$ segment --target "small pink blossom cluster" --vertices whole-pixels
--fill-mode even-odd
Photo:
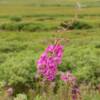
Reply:
[[[41,56],[37,63],[37,71],[46,79],[50,81],[54,80],[57,73],[57,67],[60,63],[61,65],[61,62],[63,54],[63,47],[59,44],[55,44],[57,45],[52,45],[48,46],[44,52]]]
[[[13,90],[12,86],[11,88],[10,86],[7,90],[7,92],[8,96],[12,96],[14,91]]]
[[[65,72],[67,73],[62,73],[61,78],[61,80],[65,82],[66,83],[72,84],[73,85],[76,81],[76,77],[72,75],[70,71]]]

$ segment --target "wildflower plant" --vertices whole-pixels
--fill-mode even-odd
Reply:
[[[38,73],[40,73],[43,77],[44,78],[49,81],[53,81],[55,78],[57,74],[58,69],[58,65],[61,64],[63,53],[63,46],[59,44],[56,42],[57,43],[53,45],[49,45],[43,53],[37,63],[37,69]]]
[[[72,74],[70,71],[65,72],[67,73],[62,73],[61,76],[61,80],[65,82],[67,84],[74,85],[76,82],[76,77],[73,75]]]
[[[77,84],[77,78],[69,71],[66,72],[61,74],[61,80],[65,83],[67,91],[66,89],[67,92],[66,93],[67,96],[66,96],[68,100],[81,100],[81,96],[79,86]]]
[[[65,85],[65,86],[62,92],[64,100],[78,100],[79,91],[78,86],[76,89],[76,80],[77,80],[75,76],[69,71],[68,71],[64,73],[65,72],[60,72],[58,69],[58,65],[61,64],[63,55],[63,46],[59,43],[58,39],[54,45],[50,45],[48,46],[40,57],[38,61],[37,62],[37,73],[43,77],[41,78],[43,78],[41,83],[42,89],[44,91],[41,91],[47,94],[47,95],[52,91],[49,91],[54,89],[50,89],[53,87],[51,85],[54,81],[56,84],[55,80],[56,76],[60,74],[60,79]]]

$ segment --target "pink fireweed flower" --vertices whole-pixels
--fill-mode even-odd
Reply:
[[[54,80],[57,72],[57,66],[61,63],[63,52],[63,47],[60,45],[51,45],[47,47],[45,51],[41,56],[37,63],[37,69],[40,74],[45,78],[50,81]]]
[[[66,83],[74,84],[76,81],[76,77],[72,75],[70,71],[69,71],[65,73],[62,73],[61,76],[61,80],[65,82]]]
[[[47,53],[49,57],[52,57],[54,59],[55,63],[60,64],[61,64],[61,62],[63,54],[63,46],[59,45],[51,45],[47,47],[46,50]]]

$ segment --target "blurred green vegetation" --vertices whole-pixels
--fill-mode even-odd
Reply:
[[[59,0],[59,2],[50,0],[46,0],[45,4],[42,0],[16,0],[19,1],[13,0],[0,0],[0,87],[2,87],[2,85],[7,84],[15,88],[16,92],[20,93],[25,92],[26,87],[31,88],[33,88],[35,83],[33,79],[35,75],[36,69],[36,63],[41,54],[44,50],[49,44],[54,43],[55,38],[61,38],[62,40],[62,45],[64,45],[64,55],[62,63],[59,67],[59,70],[63,71],[70,70],[77,76],[79,84],[80,83],[90,83],[94,85],[96,85],[100,83],[100,7],[99,3],[100,1],[88,0],[80,0],[80,2],[82,6],[79,13],[78,14],[78,22],[73,24],[70,28],[64,31],[62,25],[62,23],[66,22],[70,22],[71,20],[75,20],[75,16],[77,13],[76,5],[75,0]],[[92,94],[83,96],[85,100],[99,100],[100,96],[96,93]],[[25,98],[27,97],[23,94],[19,95],[18,94],[16,98],[21,98],[19,97]],[[37,94],[36,100],[41,100],[42,96],[38,95]],[[51,98],[52,98],[56,99],[51,94]],[[59,31],[58,33],[59,29],[61,29],[60,32]]]

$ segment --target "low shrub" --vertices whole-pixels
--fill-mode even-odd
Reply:
[[[63,57],[63,60],[61,65],[59,66],[60,70],[65,71],[65,70],[69,70],[73,71],[73,72],[78,78],[79,82],[91,83],[95,85],[98,84],[99,84],[100,80],[99,76],[100,70],[100,64],[99,59],[100,61],[99,56],[99,51],[97,51],[95,47],[88,46],[80,47],[76,47],[70,46],[66,48],[64,54],[67,55]]]
[[[79,21],[65,21],[65,22],[60,24],[60,26],[66,29],[72,29],[70,30],[75,29],[88,29],[92,28],[92,26],[85,22]]]
[[[3,30],[16,31],[27,31],[31,32],[40,31],[45,31],[57,29],[58,28],[54,26],[50,26],[40,23],[8,23],[0,25],[0,29]]]
[[[33,31],[39,31],[43,30],[42,26],[43,27],[45,26],[41,24],[29,23],[28,24],[24,24],[23,28],[22,29],[22,30],[27,31],[33,32],[31,31],[35,32]]]
[[[1,44],[0,48],[0,52],[3,53],[7,54],[8,53],[19,52],[26,49],[27,47],[27,45],[23,43],[24,44],[20,44],[20,42],[16,41],[12,42],[5,42]]]
[[[24,24],[12,23],[8,23],[0,25],[0,29],[3,30],[16,31],[20,31],[22,29],[23,25]]]
[[[25,51],[21,52],[15,55],[16,56],[7,57],[7,61],[4,63],[0,65],[0,81],[3,81],[7,84],[5,85],[10,85],[14,87],[16,91],[16,92],[21,91],[26,91],[22,89],[26,89],[23,87],[31,86],[32,83],[33,85],[33,78],[35,70],[35,65],[33,57],[33,52],[29,51],[31,52],[23,52]]]
[[[18,22],[22,21],[22,17],[17,16],[14,16],[10,17],[10,20],[13,21]]]

